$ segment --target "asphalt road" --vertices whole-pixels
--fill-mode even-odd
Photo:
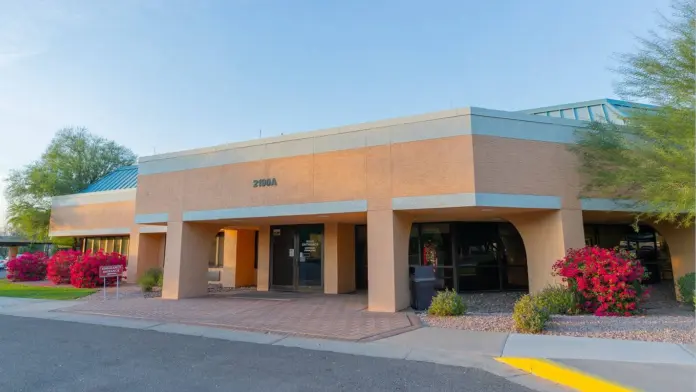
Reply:
[[[389,391],[530,392],[531,390],[479,369],[454,367],[427,363],[341,354],[267,345],[262,345],[147,331],[38,319],[0,316],[0,391],[100,391],[165,391],[169,392],[186,391],[275,391]]]

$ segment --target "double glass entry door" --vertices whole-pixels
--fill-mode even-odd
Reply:
[[[273,288],[289,290],[318,289],[322,288],[323,235],[323,225],[299,225],[295,226],[277,226],[271,227],[271,249],[272,263],[271,284]]]

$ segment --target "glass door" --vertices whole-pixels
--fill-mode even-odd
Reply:
[[[299,225],[297,226],[277,226],[271,228],[271,284],[272,288],[291,290],[322,288],[323,240],[323,225]]]
[[[297,228],[299,248],[298,257],[296,261],[297,267],[297,277],[298,275],[297,287],[314,288],[322,286],[322,271],[323,249],[323,225],[302,225]]]
[[[295,269],[296,247],[295,241],[296,237],[296,228],[289,226],[271,227],[271,251],[272,263],[271,284],[274,288],[289,289],[295,289]]]

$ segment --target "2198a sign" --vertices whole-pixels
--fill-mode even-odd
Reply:
[[[254,188],[259,187],[278,186],[277,182],[275,178],[265,178],[267,179],[263,179],[253,180],[253,185],[252,185]]]

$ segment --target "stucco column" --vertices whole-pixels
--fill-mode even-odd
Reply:
[[[223,230],[224,235],[223,240],[223,266],[221,271],[220,282],[223,287],[236,287],[236,265],[237,231],[238,230],[228,229]]]
[[[326,223],[324,227],[324,293],[331,294],[347,293],[355,291],[355,226],[350,224],[334,223]]]
[[[223,287],[244,287],[254,285],[256,280],[254,266],[254,258],[256,250],[254,246],[255,231],[251,230],[238,230],[224,229],[223,254],[223,264],[221,280]]]
[[[8,248],[8,255],[7,260],[10,260],[16,258],[18,254],[19,247],[15,246],[11,246],[9,247]]]
[[[559,283],[560,278],[552,276],[552,267],[555,262],[565,256],[568,249],[575,248],[581,248],[585,246],[582,212],[578,210],[556,210],[521,214],[508,217],[520,233],[526,250],[530,292],[538,292],[548,285]]]
[[[662,235],[669,249],[669,251],[675,283],[682,276],[688,273],[694,272],[696,269],[695,241],[696,231],[693,226],[689,228],[677,227],[672,224],[661,223],[654,225],[655,229]]]
[[[207,295],[207,275],[208,267],[206,257],[210,249],[210,245],[219,229],[218,226],[198,223],[178,222],[168,222],[167,239],[164,272],[164,286],[162,290],[162,299],[176,299],[203,296]]]
[[[372,311],[393,312],[407,308],[410,304],[410,297],[408,281],[408,247],[411,219],[406,215],[389,210],[374,210],[367,213],[368,249],[368,310]]]
[[[163,259],[164,255],[163,248],[166,234],[162,233],[139,233],[135,234],[132,232],[130,238],[128,266],[128,274],[130,283],[136,283],[139,278],[149,269],[163,266]]]
[[[270,273],[270,226],[262,226],[259,228],[258,241],[258,246],[257,250],[258,260],[257,279],[256,283],[257,287],[257,291],[269,291]]]

